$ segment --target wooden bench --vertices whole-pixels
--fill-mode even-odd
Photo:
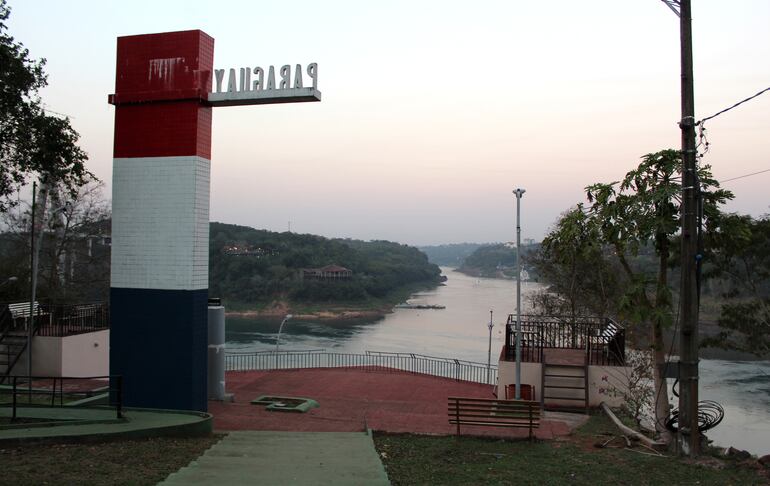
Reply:
[[[520,428],[527,428],[529,432],[529,439],[533,440],[533,429],[539,427],[541,412],[540,403],[535,401],[448,397],[448,411],[449,423],[457,426],[457,435],[460,436],[460,425],[486,426]]]
[[[30,302],[22,302],[20,303],[13,303],[7,305],[9,311],[14,319],[22,318],[26,318],[30,316]],[[32,310],[35,315],[40,315],[40,304],[36,300],[33,304],[33,308]]]
[[[12,330],[22,327],[26,328],[26,324],[30,316],[30,302],[21,302],[17,303],[7,304],[7,309],[10,314],[12,322],[10,326]],[[42,323],[40,318],[47,317],[50,324],[50,314],[43,309],[39,302],[35,301],[33,304],[32,312],[38,320],[36,326],[38,326]]]

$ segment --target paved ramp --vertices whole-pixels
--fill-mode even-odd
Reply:
[[[291,432],[237,431],[230,433],[199,458],[177,472],[172,474],[161,484],[166,485],[232,484],[279,485],[390,485],[373,443],[371,436],[361,432]]]

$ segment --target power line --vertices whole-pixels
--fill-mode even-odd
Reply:
[[[725,179],[721,181],[722,183],[736,180],[756,175],[768,172],[770,172],[770,168],[768,169],[767,169],[756,172],[743,175],[734,177],[733,178]]]
[[[75,118],[70,115],[52,110],[51,110],[47,108],[48,104],[43,103],[42,106],[43,106],[43,110],[47,113],[54,114],[63,117],[72,119]]]
[[[714,114],[705,118],[701,119],[697,124],[702,124],[706,121],[716,117],[739,106],[740,105],[753,99],[759,96],[768,91],[770,91],[770,86],[753,95],[743,100],[738,102],[733,105]]]

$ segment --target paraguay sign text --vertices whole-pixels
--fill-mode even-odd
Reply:
[[[229,70],[221,69],[214,70],[215,78],[215,91],[208,94],[208,103],[214,106],[225,106],[292,102],[305,101],[320,101],[321,95],[317,88],[318,80],[318,63],[309,63],[304,71],[311,86],[305,87],[302,65],[297,64],[292,73],[292,65],[285,65],[276,71],[275,66],[269,66],[266,72],[262,67],[229,68]]]

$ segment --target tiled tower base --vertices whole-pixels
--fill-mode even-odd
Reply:
[[[123,376],[124,404],[128,406],[206,411],[206,400],[209,192],[211,128],[211,108],[205,105],[206,93],[211,91],[214,40],[200,30],[124,37],[118,38],[116,91],[109,101],[116,106],[113,177],[110,364],[111,374]]]

